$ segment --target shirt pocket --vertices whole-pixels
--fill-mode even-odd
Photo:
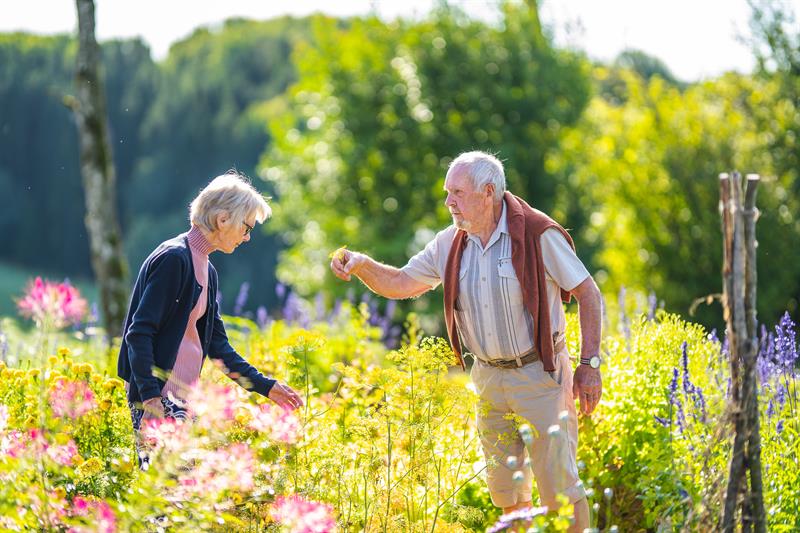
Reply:
[[[497,265],[499,281],[499,288],[502,295],[514,304],[519,304],[522,300],[521,286],[518,279],[512,263],[511,256],[504,258],[500,258]]]

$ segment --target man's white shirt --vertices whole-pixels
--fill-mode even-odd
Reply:
[[[521,287],[511,263],[511,239],[508,232],[506,202],[495,230],[484,248],[476,235],[469,235],[462,256],[459,274],[459,291],[455,313],[456,322],[465,350],[482,359],[508,359],[528,352],[533,346],[533,327],[532,318],[523,305]],[[546,289],[550,312],[551,330],[563,334],[566,322],[559,289],[572,290],[590,275],[558,228],[550,228],[541,235],[540,242],[546,274]],[[433,288],[442,282],[449,253],[457,229],[451,225],[439,233],[400,270],[412,278]]]

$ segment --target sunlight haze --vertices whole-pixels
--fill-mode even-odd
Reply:
[[[714,0],[702,1],[678,0],[668,3],[625,0],[560,0],[540,3],[543,22],[552,29],[557,44],[582,49],[592,58],[610,62],[624,48],[639,49],[664,61],[678,78],[689,81],[715,76],[729,70],[748,72],[753,68],[752,53],[737,37],[747,34],[750,9],[746,0]],[[196,27],[216,25],[231,17],[266,19],[284,15],[305,16],[319,11],[334,16],[357,16],[375,12],[384,18],[424,16],[435,2],[428,0],[382,1],[348,0],[332,3],[309,0],[297,0],[289,4],[246,0],[230,0],[226,2],[191,2],[187,0],[126,2],[97,0],[97,34],[99,39],[140,36],[149,44],[155,59],[164,59],[172,42],[187,37]],[[67,0],[29,0],[22,2],[0,1],[4,15],[0,20],[0,32],[23,31],[45,34],[75,31],[75,3]],[[490,19],[496,14],[496,1],[457,0],[450,3],[460,7],[471,16]],[[784,2],[796,11],[800,0]]]

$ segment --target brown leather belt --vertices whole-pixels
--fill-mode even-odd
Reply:
[[[540,360],[540,356],[535,347],[529,351],[513,359],[496,359],[490,360],[478,359],[483,363],[496,368],[510,369],[519,368]],[[554,344],[554,354],[557,354],[565,348],[565,340],[563,337]]]

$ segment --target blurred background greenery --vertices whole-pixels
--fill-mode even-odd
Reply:
[[[496,21],[475,18],[442,2],[424,17],[386,21],[376,17],[335,18],[321,15],[260,21],[232,19],[213,29],[202,28],[171,47],[167,57],[157,62],[141,39],[117,40],[102,43],[108,105],[125,247],[133,270],[159,242],[187,228],[187,204],[210,178],[234,166],[252,177],[258,187],[274,197],[275,217],[253,241],[234,255],[212,257],[221,275],[224,311],[231,313],[241,283],[250,283],[248,309],[277,307],[276,279],[291,285],[301,296],[323,294],[328,303],[364,287],[337,282],[327,271],[328,254],[343,243],[384,261],[401,265],[449,222],[442,195],[443,175],[450,160],[463,150],[479,149],[494,152],[506,163],[509,188],[563,223],[573,234],[580,254],[611,302],[624,287],[629,294],[654,295],[657,304],[686,316],[694,301],[721,291],[718,173],[736,169],[761,174],[759,236],[759,319],[772,324],[785,309],[797,317],[800,271],[795,251],[798,240],[798,131],[800,127],[800,37],[785,4],[752,0],[750,42],[757,66],[753,74],[728,74],[700,82],[680,82],[658,58],[630,49],[607,64],[589,60],[582,51],[557,47],[549,30],[541,24],[536,2],[500,2]],[[0,235],[0,314],[10,313],[25,280],[39,274],[92,285],[75,126],[63,98],[73,92],[75,37],[0,33]],[[701,304],[692,319],[713,327],[721,324],[719,304]],[[438,317],[439,298],[429,296],[403,305],[426,316]]]

